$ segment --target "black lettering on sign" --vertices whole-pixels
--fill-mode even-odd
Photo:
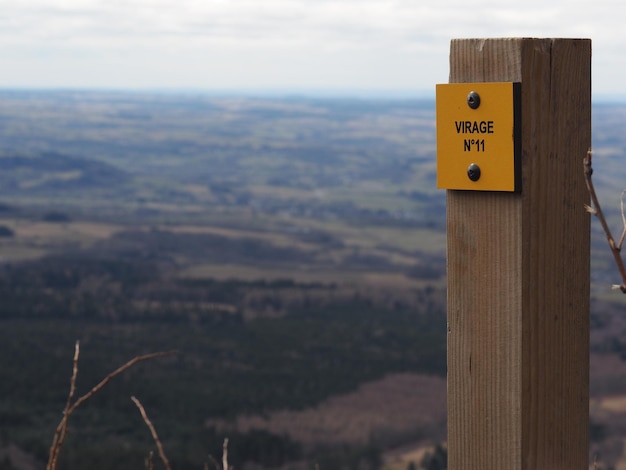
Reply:
[[[485,148],[485,140],[483,139],[465,139],[464,142],[464,151],[467,152],[469,151],[484,152]]]
[[[457,134],[494,134],[494,121],[455,121],[455,125]]]

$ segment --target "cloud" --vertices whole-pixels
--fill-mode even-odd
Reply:
[[[454,0],[123,0],[0,0],[0,56],[7,68],[13,67],[8,76],[0,77],[0,86],[16,80],[22,68],[29,71],[30,81],[45,68],[49,80],[63,81],[63,74],[72,69],[72,78],[77,84],[82,74],[84,83],[94,80],[135,83],[208,84],[213,86],[244,83],[240,75],[249,72],[254,64],[260,86],[283,86],[287,81],[308,86],[346,86],[357,81],[365,86],[421,86],[446,77],[449,42],[451,38],[532,36],[543,37],[591,37],[594,41],[594,59],[600,77],[607,77],[611,68],[613,81],[625,79],[618,64],[626,38],[622,22],[624,7],[616,0],[596,0],[592,2],[561,0],[547,4],[544,0],[527,0],[522,3],[504,0],[475,0],[471,2]],[[111,68],[116,68],[116,76],[106,72]],[[59,72],[50,68],[56,62]],[[89,71],[98,69],[98,76]]]
[[[176,2],[152,0],[101,1],[91,0],[66,0],[52,3],[41,0],[22,0],[18,3],[6,0],[0,3],[0,38],[8,40],[12,33],[18,33],[17,41],[52,41],[56,43],[93,43],[98,41],[110,45],[126,40],[140,40],[144,38],[151,41],[200,40],[228,41],[243,44],[260,41],[273,46],[278,40],[284,43],[321,42],[333,42],[347,46],[354,46],[375,41],[402,41],[432,30],[433,26],[447,22],[452,27],[467,20],[461,4],[451,3],[447,6],[430,7],[408,1],[386,2],[367,0],[358,1],[290,0],[181,0]]]
[[[174,1],[152,0],[66,0],[53,2],[42,0],[0,0],[0,39],[28,42],[49,41],[53,43],[119,45],[129,41],[173,42],[177,41],[222,42],[245,45],[251,43],[275,46],[278,41],[284,44],[332,44],[336,47],[354,47],[381,42],[389,45],[436,38],[497,36],[502,35],[555,32],[549,36],[559,35],[560,31],[569,30],[581,20],[592,21],[585,16],[572,17],[573,1],[557,3],[546,7],[536,0],[519,4],[485,1],[464,2],[453,0],[434,2],[416,2],[412,0],[342,0],[182,0]]]

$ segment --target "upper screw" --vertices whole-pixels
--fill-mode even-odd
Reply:
[[[467,98],[467,102],[468,106],[472,109],[477,109],[480,105],[480,98],[479,94],[474,91],[472,91],[468,94]]]

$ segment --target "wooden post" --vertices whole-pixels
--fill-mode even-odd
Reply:
[[[521,82],[521,193],[447,190],[448,310],[448,431],[449,470],[588,470],[589,348],[589,217],[583,206],[590,200],[584,182],[582,161],[591,145],[591,40],[513,38],[452,40],[450,58],[450,82]]]

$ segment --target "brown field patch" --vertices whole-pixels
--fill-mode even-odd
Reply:
[[[0,220],[0,224],[4,222],[15,231],[17,237],[29,239],[37,238],[75,240],[81,238],[91,238],[100,239],[107,238],[118,231],[122,230],[122,227],[110,224],[106,224],[91,222],[69,222],[55,223],[36,221],[20,221],[16,223],[9,221]]]
[[[0,258],[7,261],[23,261],[37,259],[54,252],[58,249],[71,245],[85,248],[100,240],[107,238],[123,228],[115,225],[90,222],[74,222],[52,223],[39,221],[23,220],[0,219],[0,224],[8,227],[14,231],[14,236],[0,240]]]
[[[314,244],[299,241],[290,236],[274,232],[266,232],[210,226],[179,225],[174,227],[170,226],[162,226],[157,228],[163,231],[167,231],[178,234],[199,234],[214,235],[232,238],[242,238],[262,240],[270,243],[275,246],[284,247],[292,247],[308,251],[312,250],[316,248]]]
[[[383,458],[383,470],[406,470],[408,466],[411,462],[419,464],[426,455],[428,453],[432,453],[434,450],[434,446],[422,446],[411,448],[405,448],[392,451],[385,454]]]
[[[603,410],[614,413],[626,413],[626,395],[622,395],[620,396],[606,397],[599,400],[598,401],[597,405]]]
[[[249,187],[249,190],[254,194],[258,196],[273,197],[283,199],[305,201],[309,200],[322,199],[319,190],[314,190],[293,188],[262,185],[254,185]]]
[[[234,429],[244,432],[253,429],[261,429],[278,434],[287,434],[293,439],[307,445],[344,443],[365,444],[372,440],[419,434],[423,430],[432,440],[440,440],[444,438],[446,413],[446,383],[445,378],[406,373],[390,375],[378,381],[363,384],[354,392],[329,398],[315,407],[300,411],[281,410],[265,415],[238,416],[234,422],[208,419],[206,424],[224,432]]]
[[[417,288],[421,288],[425,286],[445,287],[445,279],[435,280],[424,280],[412,279],[401,273],[368,273],[363,276],[363,282],[367,284],[372,285],[405,289]]]
[[[48,254],[47,250],[35,247],[22,246],[3,242],[0,245],[0,263],[9,262],[30,261],[40,259]]]
[[[290,279],[299,283],[317,283],[326,284],[333,283],[345,286],[369,286],[399,289],[418,288],[429,286],[439,287],[444,285],[445,280],[424,280],[412,279],[400,273],[377,273],[343,270],[339,269],[293,268],[256,267],[232,264],[221,264],[199,263],[187,267],[181,270],[178,275],[181,279],[213,279],[222,280],[237,279],[245,281],[256,281],[260,280],[271,281]]]
[[[615,465],[614,470],[626,470],[626,438],[623,443],[623,447],[625,450],[621,457],[618,461],[615,462]]]
[[[607,397],[626,394],[626,361],[622,360],[618,354],[604,354],[592,353],[590,356],[590,379],[591,395],[595,398]]]

